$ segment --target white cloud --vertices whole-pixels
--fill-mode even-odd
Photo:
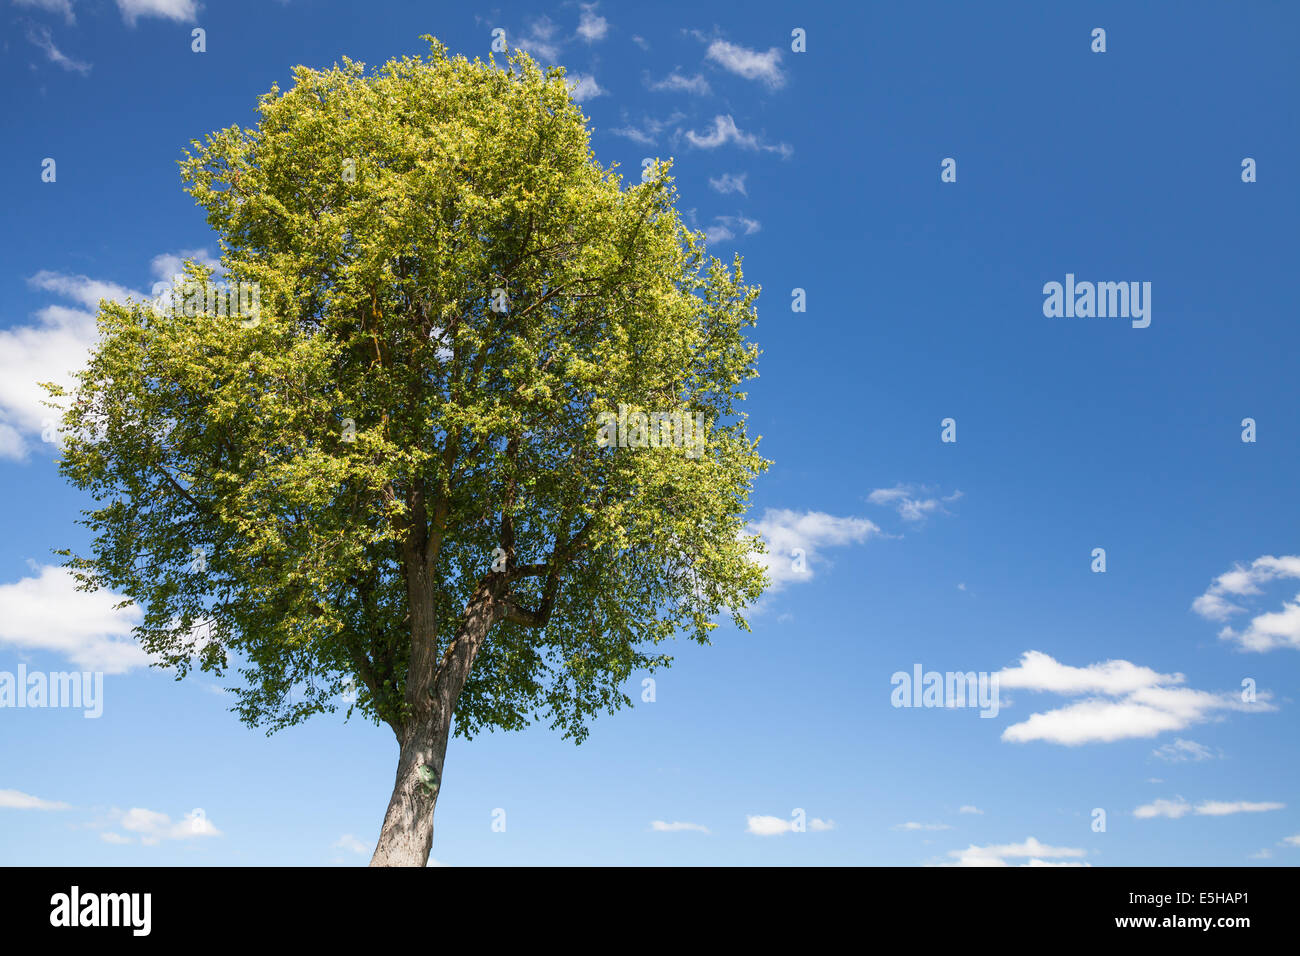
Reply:
[[[75,16],[71,0],[13,0],[15,6],[31,7],[62,15],[68,24],[75,24]]]
[[[765,815],[747,815],[747,821],[746,832],[758,836],[774,836],[795,831],[796,822],[793,818],[789,819]],[[808,829],[817,832],[822,832],[833,830],[835,826],[834,822],[812,817],[808,822]]]
[[[738,193],[742,195],[747,195],[746,183],[747,173],[733,174],[725,173],[716,178],[710,177],[708,181],[711,188],[722,194]]]
[[[738,234],[747,236],[759,231],[762,223],[738,214],[734,216],[717,216],[712,224],[704,230],[707,242],[720,242],[735,239]]]
[[[100,834],[100,838],[105,842],[116,845],[121,845],[134,843],[132,839],[111,831],[105,831]]]
[[[53,652],[64,656],[81,669],[116,674],[147,665],[150,660],[144,651],[130,636],[134,625],[141,620],[141,612],[134,606],[115,608],[122,598],[106,590],[88,592],[76,590],[76,580],[67,569],[47,565],[40,568],[38,575],[0,586],[0,644],[23,649]]]
[[[684,118],[684,113],[674,113],[664,120],[659,120],[649,117],[645,117],[640,127],[630,124],[609,130],[612,134],[629,139],[643,145],[653,145],[661,134],[671,126]]]
[[[557,60],[563,45],[557,37],[558,27],[544,14],[531,22],[529,32],[515,40],[511,45],[549,61]]]
[[[1263,585],[1282,579],[1300,579],[1300,556],[1286,555],[1279,557],[1267,555],[1255,559],[1250,565],[1236,564],[1233,569],[1217,577],[1206,591],[1193,602],[1192,609],[1199,615],[1209,620],[1227,621],[1231,616],[1247,612],[1241,599],[1261,595]],[[1300,648],[1300,595],[1293,601],[1284,601],[1280,611],[1257,614],[1241,632],[1226,626],[1219,633],[1220,638],[1237,643],[1241,650],[1261,652],[1281,647]]]
[[[673,71],[663,79],[648,84],[650,90],[664,92],[684,92],[695,95],[707,95],[711,90],[710,86],[702,74],[687,76],[677,70]]]
[[[1153,755],[1169,762],[1199,761],[1214,758],[1214,754],[1209,748],[1194,741],[1177,738],[1172,743],[1166,744],[1152,751]]]
[[[212,256],[206,248],[181,249],[174,253],[163,253],[156,256],[150,261],[150,272],[155,281],[170,282],[184,273],[184,261],[188,259],[207,267],[217,274],[218,280],[225,274],[219,259]]]
[[[719,114],[714,117],[712,128],[701,133],[690,130],[685,131],[685,138],[693,146],[704,149],[713,149],[731,143],[748,150],[777,152],[786,157],[792,154],[792,148],[786,144],[772,145],[763,144],[755,134],[743,132],[739,128],[730,114]]]
[[[343,849],[358,855],[368,855],[371,851],[363,843],[354,836],[350,834],[343,834],[332,846],[332,848]]]
[[[712,41],[706,52],[706,59],[716,63],[731,72],[751,80],[760,80],[773,89],[781,88],[787,80],[780,66],[781,52],[778,47],[773,47],[764,52],[759,52],[721,39]]]
[[[1053,860],[1064,861],[1075,860],[1086,856],[1087,850],[1079,848],[1057,847],[1043,844],[1031,836],[1024,843],[982,846],[970,845],[966,849],[950,851],[949,856],[956,858],[956,862],[944,865],[963,867],[1004,867],[1014,865],[1007,860],[1026,860],[1019,866],[1085,866],[1090,864],[1078,862],[1048,862]]]
[[[932,514],[947,513],[943,506],[948,503],[954,502],[964,496],[961,490],[947,496],[935,496],[931,489],[922,486],[899,483],[892,488],[875,489],[867,496],[870,503],[892,508],[905,520],[915,522],[920,521]]]
[[[936,831],[952,829],[951,825],[939,823],[929,824],[909,821],[895,826],[891,829],[907,831]]]
[[[1172,800],[1160,799],[1138,807],[1133,812],[1135,817],[1141,819],[1151,819],[1159,817],[1178,819],[1190,813],[1203,816],[1221,816],[1251,812],[1265,812],[1284,808],[1285,804],[1272,802],[1224,801],[1205,801],[1194,806],[1180,796]]]
[[[201,810],[192,811],[180,820],[174,821],[166,814],[142,808],[133,808],[125,812],[114,811],[113,816],[118,827],[135,835],[142,845],[157,845],[165,840],[184,840],[222,835]],[[130,842],[129,838],[121,841],[114,840],[110,842]]]
[[[1300,834],[1296,834],[1285,838],[1281,841],[1281,845],[1300,847]]]
[[[53,41],[50,29],[42,25],[31,24],[27,29],[27,39],[35,46],[44,52],[48,60],[67,71],[76,72],[85,75],[91,71],[92,65],[69,57],[60,51]]]
[[[1197,805],[1195,812],[1199,815],[1220,816],[1241,813],[1266,812],[1285,808],[1285,804],[1277,802],[1219,801],[1207,801]]]
[[[1098,663],[1081,668],[1061,664],[1043,652],[1031,651],[1024,653],[1019,666],[998,672],[999,688],[1020,688],[1066,695],[1091,694],[1098,695],[1058,709],[1032,715],[1026,720],[1005,728],[1001,739],[1017,743],[1040,740],[1072,746],[1092,742],[1106,742],[1137,737],[1150,737],[1166,731],[1174,731],[1211,718],[1224,711],[1275,710],[1263,694],[1257,703],[1248,704],[1231,692],[1213,693],[1180,686],[1186,678],[1181,674],[1165,674],[1121,660]]]
[[[1192,811],[1192,805],[1181,798],[1170,800],[1161,798],[1150,803],[1140,806],[1134,810],[1134,816],[1140,819],[1149,819],[1158,817],[1179,818]]]
[[[704,825],[686,822],[668,822],[656,820],[651,822],[651,829],[656,832],[671,832],[694,831],[707,834],[711,832]]]
[[[867,519],[835,516],[820,512],[799,512],[787,509],[766,509],[761,519],[750,526],[749,532],[761,535],[767,546],[767,552],[753,558],[765,566],[773,589],[778,588],[791,581],[809,580],[813,575],[813,565],[822,559],[822,549],[864,542],[881,531],[879,527]],[[802,563],[797,555],[796,551],[802,552]]]
[[[609,26],[607,20],[595,12],[598,4],[593,3],[589,4],[580,4],[581,13],[577,32],[580,37],[588,43],[593,43],[606,38]]]
[[[43,811],[61,810],[70,808],[69,804],[57,801],[50,801],[12,789],[0,789],[0,809],[29,809]]]
[[[193,22],[196,18],[199,7],[195,0],[117,0],[117,4],[124,20],[128,25],[134,26],[139,18],[154,17],[180,22]]]
[[[579,74],[566,79],[572,89],[572,100],[579,103],[606,94],[605,90],[600,87],[594,76],[587,74]]]
[[[1271,850],[1265,848],[1249,856],[1250,859],[1270,859],[1273,855]]]
[[[983,815],[984,811],[972,805],[964,805],[960,807],[958,812],[964,814],[972,814]]]

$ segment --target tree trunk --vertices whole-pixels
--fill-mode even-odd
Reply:
[[[407,702],[412,713],[402,730],[395,784],[371,866],[426,866],[432,845],[434,809],[442,781],[443,767],[455,706],[479,650],[500,613],[505,590],[504,576],[490,574],[474,595],[463,614],[457,632],[436,666],[431,653],[432,641],[413,639],[412,657],[407,677]]]
[[[410,866],[421,867],[427,865],[433,841],[433,816],[441,781],[450,724],[439,720],[420,728],[414,721],[408,726],[399,750],[399,759],[395,783],[376,848],[370,866]]]

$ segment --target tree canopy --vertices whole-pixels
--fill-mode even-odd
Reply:
[[[256,314],[221,308],[200,293],[175,308],[148,302],[102,303],[98,342],[67,403],[62,473],[96,500],[83,519],[94,535],[90,554],[68,557],[86,587],[112,587],[144,610],[136,636],[157,661],[178,671],[239,672],[237,714],[272,731],[335,708],[351,680],[359,712],[391,726],[399,738],[446,678],[458,734],[519,728],[540,717],[580,741],[593,714],[631,703],[621,688],[632,673],[669,662],[657,645],[677,632],[704,643],[722,615],[739,624],[765,583],[744,515],[753,479],[765,468],[740,407],[759,352],[747,338],[758,290],[744,283],[739,257],[729,265],[707,255],[702,236],[682,223],[667,162],[631,183],[594,158],[586,122],[560,69],[543,70],[521,52],[504,67],[451,55],[433,38],[430,56],[396,58],[373,70],[347,59],[329,70],[295,69],[293,87],[261,96],[255,128],[232,126],[193,143],[180,165],[184,183],[221,241],[223,275],[189,262],[185,281],[204,291],[222,282],[257,289]],[[625,418],[653,412],[702,415],[707,427],[702,450],[668,442],[632,448],[601,440],[599,415],[621,409]],[[489,633],[467,651],[463,636],[479,602]]]

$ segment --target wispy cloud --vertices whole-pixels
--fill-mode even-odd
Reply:
[[[891,488],[874,489],[867,497],[870,503],[892,508],[906,521],[919,522],[931,515],[948,513],[943,505],[952,503],[964,496],[961,490],[947,496],[936,495],[930,487],[901,483]]]
[[[714,222],[704,230],[706,238],[709,242],[720,242],[734,239],[739,235],[747,236],[758,232],[762,225],[756,220],[738,214],[734,216],[715,216]]]
[[[706,52],[706,59],[745,79],[760,81],[775,90],[785,85],[786,77],[780,65],[781,51],[776,46],[761,52],[720,39],[711,42]]]
[[[1088,852],[1081,848],[1057,847],[1044,844],[1031,836],[1024,843],[980,846],[972,845],[963,850],[950,851],[948,856],[956,858],[956,862],[943,864],[949,866],[967,867],[1046,866],[1087,866],[1087,863],[1070,861],[1081,860]],[[1012,863],[1011,859],[1024,862]]]
[[[793,148],[784,143],[775,145],[764,144],[756,134],[744,132],[737,125],[731,114],[719,114],[714,117],[712,128],[699,132],[690,129],[685,132],[685,138],[692,146],[703,149],[715,149],[728,144],[733,144],[746,150],[775,152],[785,157],[792,155]]]
[[[951,825],[940,823],[927,823],[913,822],[909,821],[901,824],[896,825],[891,829],[906,831],[939,831],[952,829]]]
[[[139,19],[152,17],[170,20],[177,22],[195,22],[200,5],[194,0],[117,0],[117,5],[125,22],[130,26],[134,26]]]
[[[1152,751],[1152,755],[1164,760],[1173,763],[1211,759],[1216,755],[1207,747],[1194,741],[1177,738],[1172,742],[1164,745]]]
[[[332,848],[338,849],[342,849],[357,855],[366,855],[371,852],[361,841],[351,834],[345,834],[332,844]]]
[[[779,817],[764,815],[747,815],[746,833],[759,836],[775,836],[796,831],[796,821],[792,818],[788,819]],[[807,824],[808,831],[824,832],[835,829],[835,822],[813,817]]]
[[[53,811],[69,809],[70,805],[64,802],[47,800],[13,789],[0,789],[0,809],[10,809],[48,811]]]
[[[50,29],[42,25],[30,24],[26,32],[27,38],[32,44],[45,53],[48,60],[65,70],[86,75],[91,71],[91,64],[71,58],[58,49],[53,40]]]
[[[1133,812],[1135,817],[1141,819],[1151,819],[1161,817],[1177,819],[1189,814],[1205,816],[1222,816],[1240,813],[1263,812],[1284,809],[1285,804],[1274,802],[1221,801],[1207,801],[1194,805],[1179,797],[1172,799],[1158,799],[1138,807]]]
[[[651,822],[651,829],[656,832],[677,832],[690,831],[699,832],[707,834],[711,831],[705,826],[700,824],[685,822],[667,822],[659,820],[655,820]]]
[[[192,811],[183,818],[173,821],[167,814],[142,808],[133,808],[127,811],[115,811],[110,815],[114,825],[119,829],[127,831],[132,836],[125,836],[112,832],[103,834],[102,838],[111,843],[128,843],[136,841],[145,846],[157,845],[164,841],[182,841],[223,835],[201,810]]]
[[[676,70],[660,80],[646,83],[651,91],[668,92],[683,92],[695,95],[707,95],[711,90],[707,81],[701,73],[687,76]]]
[[[747,195],[746,183],[747,173],[734,174],[725,173],[718,177],[709,177],[709,187],[722,194],[738,193],[742,195]]]

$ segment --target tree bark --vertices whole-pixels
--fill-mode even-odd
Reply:
[[[435,720],[418,727],[414,721],[408,723],[401,742],[395,783],[376,848],[370,866],[426,866],[430,854],[433,838],[433,816],[441,781],[451,721]]]
[[[506,576],[494,574],[487,577],[475,593],[462,616],[455,635],[436,666],[428,653],[429,645],[416,638],[407,679],[407,701],[410,713],[399,739],[399,759],[394,788],[370,866],[426,866],[433,841],[433,814],[442,780],[444,762],[455,706],[478,652],[494,623],[505,613]]]

